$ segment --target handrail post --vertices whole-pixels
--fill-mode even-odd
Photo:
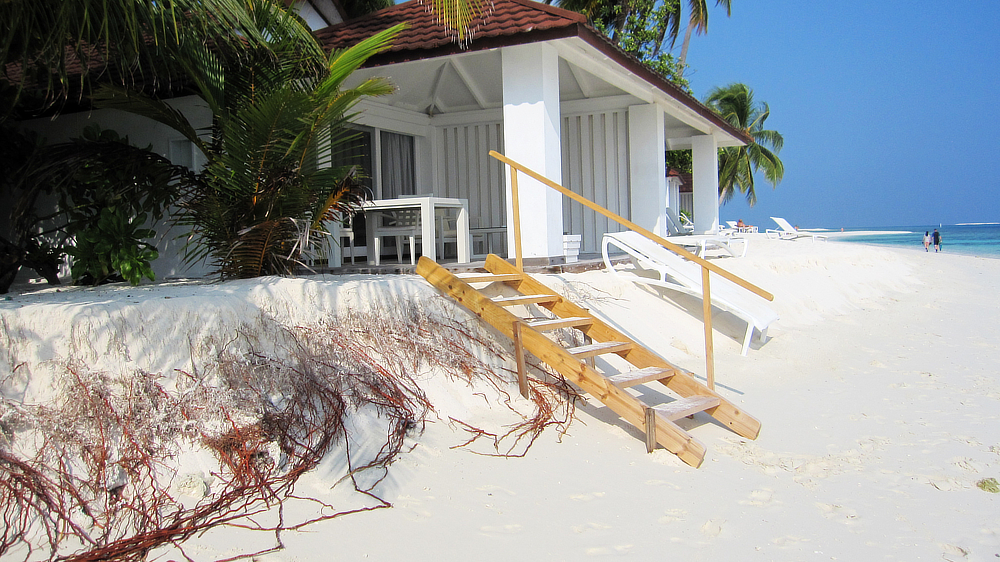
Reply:
[[[706,369],[707,383],[708,388],[714,391],[715,376],[714,369],[714,349],[712,327],[712,310],[710,286],[710,272],[708,268],[702,266],[703,308],[703,320],[705,335]]]
[[[527,379],[526,364],[524,351],[521,334],[522,326],[522,322],[518,320],[514,322],[512,328],[515,351],[519,391],[524,398],[530,398],[530,394]]]
[[[519,215],[519,201],[518,194],[517,171],[512,165],[510,168],[511,172],[512,210],[514,225],[514,237],[515,259],[515,265],[520,272],[524,274],[521,240],[521,233]]]

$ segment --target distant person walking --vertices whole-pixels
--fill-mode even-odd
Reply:
[[[934,229],[933,236],[933,243],[935,250],[935,252],[939,252],[941,244],[941,235],[938,230],[939,229]]]
[[[929,251],[929,247],[931,242],[931,237],[929,231],[925,231],[925,234],[923,238],[923,244],[925,248],[925,252]]]

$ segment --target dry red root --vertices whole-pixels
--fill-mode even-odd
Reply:
[[[27,406],[11,400],[0,401],[0,557],[81,561],[102,560],[143,560],[152,550],[166,546],[181,548],[185,540],[214,526],[227,525],[275,533],[275,549],[281,548],[281,532],[356,512],[391,507],[373,491],[405,446],[406,437],[420,431],[433,408],[413,378],[422,369],[435,369],[467,384],[487,382],[510,408],[511,372],[488,366],[510,364],[510,353],[486,332],[470,329],[454,319],[433,319],[413,306],[379,315],[355,315],[308,327],[288,328],[266,318],[237,330],[228,343],[208,342],[218,350],[195,371],[160,374],[135,372],[117,376],[91,371],[81,365],[67,365],[59,398],[50,404]],[[541,372],[537,369],[530,389],[534,412],[501,432],[487,432],[455,420],[473,435],[466,444],[485,436],[492,440],[496,454],[522,456],[545,428],[556,424],[563,432],[573,417],[575,394],[564,381]],[[343,510],[310,498],[324,515],[307,521],[285,522],[280,502],[295,497],[295,482],[338,446],[343,448],[349,460],[348,475],[355,490],[371,499],[365,507]],[[181,468],[171,461],[182,443],[210,450],[218,461],[217,483],[195,506],[186,505],[170,487]],[[353,460],[344,420],[362,409],[374,409],[385,428],[385,441],[373,457]],[[259,526],[253,516],[277,508],[281,515],[277,525]],[[360,482],[358,474],[374,474]]]

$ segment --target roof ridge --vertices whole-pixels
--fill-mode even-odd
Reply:
[[[579,23],[587,23],[589,18],[578,12],[542,3],[535,0],[506,0],[518,3],[530,8],[537,9],[547,12],[553,15],[570,19]],[[497,0],[491,0],[491,4]]]

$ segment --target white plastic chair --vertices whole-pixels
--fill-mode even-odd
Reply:
[[[396,244],[397,260],[402,264],[403,239],[408,239],[410,251],[411,265],[415,265],[415,248],[416,238],[421,235],[420,214],[420,209],[413,208],[382,210],[368,213],[367,220],[375,222],[371,227],[374,240],[374,257],[375,265],[380,265],[381,253],[381,241],[383,237],[394,237]]]
[[[827,236],[815,234],[811,232],[806,232],[800,231],[790,224],[786,219],[779,217],[770,217],[779,227],[779,229],[768,229],[764,232],[768,238],[774,238],[786,240],[792,240],[804,237],[810,237],[814,242],[818,239],[824,241],[829,240]]]
[[[643,283],[690,295],[701,300],[703,296],[701,277],[701,266],[685,259],[655,242],[633,231],[608,233],[603,236],[602,253],[607,270],[623,279],[638,283]],[[726,279],[714,275],[710,286],[712,305],[729,312],[748,323],[743,342],[741,354],[747,356],[755,327],[759,332],[761,342],[766,338],[766,330],[770,323],[778,319],[777,313],[763,303],[761,299]],[[653,271],[658,275],[657,279],[636,275],[624,275],[612,265],[609,255],[609,246],[613,246],[629,254],[637,269]]]

